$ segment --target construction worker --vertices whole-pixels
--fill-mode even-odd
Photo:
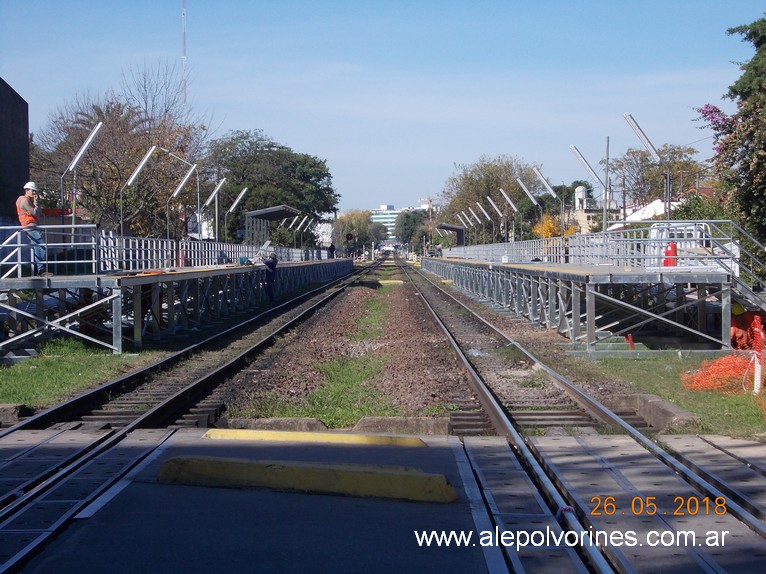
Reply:
[[[38,276],[48,276],[52,274],[45,273],[45,250],[43,246],[43,237],[41,232],[36,229],[41,211],[37,201],[38,190],[35,182],[31,181],[24,184],[24,194],[16,200],[16,208],[19,221],[30,241],[33,251],[33,273]]]

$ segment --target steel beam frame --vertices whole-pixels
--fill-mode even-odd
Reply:
[[[156,341],[179,334],[254,308],[266,302],[264,265],[246,265],[199,269],[183,268],[177,271],[112,275],[14,279],[0,282],[0,312],[6,314],[6,338],[0,341],[0,354],[6,353],[25,340],[37,339],[52,331],[64,332],[112,350],[116,354],[122,353],[125,340],[140,348],[148,337]],[[311,284],[327,283],[352,271],[353,263],[349,258],[331,260],[280,264],[274,289],[279,293],[294,292]],[[33,299],[20,297],[20,292],[33,293]],[[98,339],[91,331],[111,336]],[[92,328],[86,333],[80,327],[86,323]],[[86,291],[92,295],[92,301],[82,296]]]
[[[710,343],[723,349],[730,348],[730,310],[732,290],[731,275],[721,272],[686,271],[681,267],[647,271],[598,265],[577,267],[564,264],[532,263],[527,265],[488,263],[440,258],[422,258],[421,265],[423,269],[452,281],[454,285],[480,300],[492,303],[518,316],[549,329],[555,329],[573,344],[582,345],[589,351],[595,351],[608,342],[642,330],[675,335],[691,335],[698,341]]]

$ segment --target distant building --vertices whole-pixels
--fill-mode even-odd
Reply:
[[[396,210],[393,205],[381,205],[379,209],[370,209],[371,215],[370,220],[373,222],[377,222],[386,227],[390,239],[395,239],[394,230],[396,219],[401,212],[406,210]]]

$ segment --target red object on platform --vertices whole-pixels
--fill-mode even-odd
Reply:
[[[665,257],[663,261],[663,266],[677,266],[677,258],[676,260],[677,252],[677,244],[674,242],[670,242],[667,249],[663,252]]]

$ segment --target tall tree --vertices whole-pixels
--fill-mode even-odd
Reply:
[[[741,209],[743,222],[761,241],[766,240],[766,150],[766,18],[762,18],[750,24],[727,29],[729,35],[738,34],[755,47],[755,53],[751,61],[739,64],[743,75],[729,87],[726,97],[736,102],[737,111],[729,117],[716,106],[708,104],[698,109],[701,118],[714,132],[716,153],[714,164],[719,176],[726,187],[733,191],[734,199]]]
[[[673,198],[677,199],[685,194],[689,187],[693,187],[695,180],[692,176],[704,170],[704,167],[693,159],[698,150],[688,146],[665,144],[657,151],[662,161],[657,165],[646,150],[629,149],[622,157],[611,159],[609,164],[610,178],[613,182],[612,188],[623,189],[626,196],[626,202],[640,208],[657,199],[664,199],[666,173],[670,171]]]
[[[386,239],[387,234],[385,226],[377,222],[371,222],[371,211],[350,210],[337,218],[334,224],[331,238],[337,249],[339,254],[350,256],[358,255],[364,250],[365,246],[371,246],[372,242],[379,244]]]
[[[456,165],[456,172],[447,180],[442,195],[444,207],[439,214],[439,221],[457,224],[465,216],[470,220],[469,227],[475,236],[487,241],[496,241],[501,239],[501,226],[495,222],[501,220],[487,199],[488,195],[501,211],[507,223],[518,217],[499,190],[503,189],[519,211],[519,225],[523,224],[527,234],[531,232],[531,224],[539,218],[541,212],[531,201],[516,180],[520,178],[531,193],[541,196],[543,191],[542,185],[532,170],[533,166],[525,163],[518,158],[502,155],[492,158],[483,156],[474,164]],[[484,207],[490,217],[489,222],[477,203]]]
[[[77,209],[82,209],[87,218],[103,227],[148,236],[163,236],[166,231],[166,202],[188,167],[166,155],[163,159],[153,158],[134,185],[125,188],[125,183],[148,149],[155,145],[180,154],[196,153],[203,148],[207,134],[207,124],[192,118],[190,108],[184,106],[179,96],[181,88],[180,74],[172,67],[147,68],[124,79],[120,94],[111,91],[101,96],[79,96],[59,109],[45,128],[33,138],[30,161],[32,175],[48,191],[44,194],[46,206],[66,208],[72,205],[75,194]],[[92,129],[99,121],[105,124],[78,166],[76,173],[64,178],[62,174]],[[61,186],[67,188],[63,201],[58,192]]]
[[[394,233],[397,239],[403,244],[410,244],[415,236],[419,228],[421,228],[426,220],[426,213],[422,210],[406,210],[398,214],[394,226]]]
[[[323,215],[335,211],[340,197],[334,190],[331,175],[325,161],[304,153],[298,153],[266,136],[259,130],[230,132],[226,137],[211,141],[207,158],[208,164],[216,167],[217,177],[227,177],[227,186],[222,192],[221,203],[228,209],[244,186],[249,188],[247,195],[237,207],[228,223],[228,237],[235,237],[237,229],[244,227],[243,217],[245,212],[284,204],[297,209],[302,213],[318,219]],[[291,239],[290,232],[283,229],[284,240],[289,243]]]

